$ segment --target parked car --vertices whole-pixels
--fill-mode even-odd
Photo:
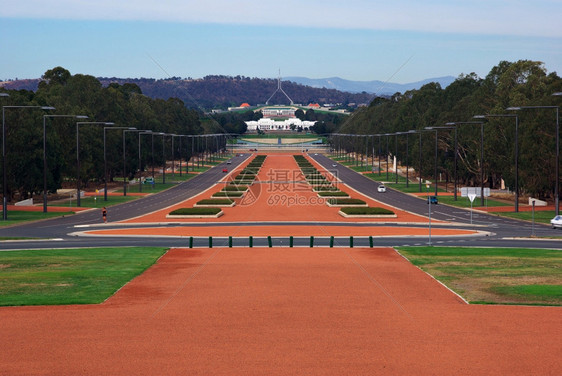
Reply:
[[[551,224],[553,229],[558,228],[562,228],[562,215],[556,215],[550,222]]]
[[[383,193],[386,192],[386,188],[385,186],[381,184],[381,186],[380,184],[377,188],[377,190],[379,193]]]
[[[429,203],[436,205],[438,204],[438,200],[437,196],[428,196],[427,200],[427,204],[431,204]]]

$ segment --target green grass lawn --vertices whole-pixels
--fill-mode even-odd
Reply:
[[[81,198],[81,207],[86,208],[101,208],[105,206],[107,207],[134,200],[139,198],[143,196],[116,196],[108,195],[108,200],[104,202],[104,197],[102,193],[98,196],[89,196]],[[76,200],[72,200],[70,205],[68,201],[64,203],[60,202],[53,205],[58,206],[67,206],[76,207]]]
[[[64,213],[56,212],[48,212],[46,213],[40,212],[20,211],[14,210],[8,211],[7,220],[0,220],[0,226],[7,226],[29,221],[33,221],[45,219],[67,215],[71,215],[75,212],[68,212]]]
[[[533,221],[533,213],[528,211],[522,212],[521,211],[517,213],[513,212],[494,212],[494,214],[507,217],[512,218],[528,221]],[[555,214],[554,210],[549,211],[535,211],[534,215],[534,219],[536,223],[545,223],[550,224],[550,220],[554,218]],[[562,236],[562,233],[559,234]]]
[[[120,247],[116,248],[95,248],[52,250],[31,250],[0,252],[0,306],[36,305],[93,304],[101,303],[113,294],[125,284],[142,273],[157,261],[165,252],[166,248],[146,247]]]
[[[457,201],[454,200],[454,196],[438,196],[439,204],[446,204],[458,207],[470,208],[471,206],[470,200],[466,197],[461,197],[460,194],[457,197]],[[510,206],[511,204],[500,201],[497,201],[492,199],[488,199],[484,201],[484,207],[497,207]],[[472,207],[475,208],[482,207],[480,204],[481,202],[479,197],[475,199],[473,203],[472,202]]]
[[[562,305],[562,250],[511,248],[473,248],[451,247],[398,247],[397,249],[413,263],[445,284],[471,303],[482,304],[513,304],[536,305]]]

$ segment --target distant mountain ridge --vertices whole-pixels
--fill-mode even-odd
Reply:
[[[277,79],[248,78],[250,77],[214,75],[205,77],[201,79],[182,79],[178,77],[174,77],[167,79],[101,77],[97,78],[104,87],[114,83],[121,85],[128,83],[137,84],[144,95],[154,98],[166,99],[171,98],[180,98],[189,108],[198,108],[202,110],[218,109],[239,106],[243,103],[249,103],[253,105],[263,104],[273,93],[278,93],[270,99],[270,104],[288,104],[288,99],[277,91]],[[444,88],[456,79],[450,76],[424,80],[407,84],[385,83],[381,81],[351,81],[337,77],[321,79],[311,79],[303,77],[289,77],[281,79],[283,89],[295,103],[306,104],[312,103],[327,104],[348,104],[352,107],[369,104],[375,96],[389,96],[399,92],[417,89],[430,82],[437,82]],[[0,87],[15,90],[36,90],[41,79],[21,79],[1,82]]]
[[[424,85],[431,82],[438,82],[443,89],[456,80],[454,76],[444,76],[440,77],[427,79],[411,83],[401,84],[376,80],[370,81],[356,81],[348,80],[337,77],[315,79],[311,79],[306,77],[285,77],[284,80],[291,81],[300,84],[316,88],[324,88],[353,93],[359,93],[363,92],[380,95],[392,95],[398,92],[403,93],[409,90],[418,89]]]

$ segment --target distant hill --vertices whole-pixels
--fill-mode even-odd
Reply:
[[[392,95],[398,92],[403,93],[409,90],[418,89],[424,85],[431,82],[436,82],[440,84],[443,89],[454,81],[456,77],[448,76],[443,77],[432,78],[412,83],[400,84],[375,80],[371,81],[355,81],[347,80],[337,77],[314,79],[303,77],[286,77],[285,79],[296,83],[317,88],[324,88],[335,89],[341,91],[353,93],[358,93],[365,92],[370,94],[385,95]]]
[[[243,103],[248,103],[253,106],[265,103],[276,90],[278,84],[276,79],[270,79],[252,78],[240,76],[233,77],[229,76],[214,75],[198,79],[182,79],[178,77],[167,79],[133,78],[98,78],[102,85],[132,83],[139,86],[143,94],[153,98],[167,99],[173,97],[181,99],[188,107],[208,111],[212,109],[222,109],[239,106]],[[410,84],[395,84],[389,83],[385,85],[380,81],[361,82],[344,80],[340,78],[320,79],[311,79],[300,77],[290,77],[282,81],[282,89],[292,99],[294,103],[306,105],[311,103],[326,104],[340,104],[351,107],[370,103],[375,95],[391,95],[395,93],[418,88],[427,82],[437,81],[444,87],[455,79],[451,77],[446,77],[426,80]],[[40,79],[26,79],[1,82],[0,86],[15,90],[36,90]],[[270,104],[288,104],[288,99],[279,92],[270,100]]]

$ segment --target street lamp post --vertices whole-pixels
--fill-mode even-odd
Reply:
[[[481,146],[480,155],[480,169],[481,175],[480,173],[481,187],[481,206],[484,206],[484,179],[483,150],[484,128],[484,122],[480,121],[468,121],[466,122],[450,122],[446,123],[447,126],[451,126],[462,125],[466,124],[469,125],[480,125],[480,134],[481,138],[480,142]]]
[[[175,134],[170,134],[171,138],[172,160],[172,173],[175,179],[175,154],[174,141],[174,137],[178,136]]]
[[[386,179],[388,182],[389,178],[389,136],[392,135],[388,133],[386,134],[385,134],[387,142],[386,158]]]
[[[46,148],[46,118],[49,117],[53,118],[55,117],[62,118],[66,118],[87,119],[89,116],[81,115],[43,115],[43,212],[46,213],[47,211],[47,171]]]
[[[2,145],[3,167],[3,220],[7,220],[7,169],[6,146],[6,137],[5,114],[5,108],[24,108],[35,109],[50,110],[54,110],[54,107],[46,106],[29,106],[9,105],[2,107]],[[6,93],[0,93],[2,97],[7,97],[10,95]]]
[[[555,154],[556,158],[555,163],[555,184],[554,188],[555,204],[555,215],[559,215],[559,186],[560,182],[559,175],[560,146],[559,141],[559,106],[521,106],[519,107],[510,107],[506,109],[509,110],[534,109],[555,109],[556,113],[555,144],[556,149]],[[554,93],[553,96],[562,96],[562,93]]]
[[[140,173],[139,180],[139,192],[142,192],[142,172],[141,153],[141,135],[146,134],[150,134],[154,133],[150,130],[146,130],[144,131],[139,131],[138,136],[138,149],[139,169],[139,175]]]
[[[138,130],[135,128],[131,128],[133,129],[124,130],[122,140],[123,138],[123,196],[126,196],[127,188],[127,184],[126,165],[126,133],[129,132],[137,132],[146,131],[144,130]]]
[[[159,134],[162,135],[162,145],[163,163],[163,183],[161,184],[165,184],[166,163],[165,148],[165,136],[169,134],[163,133]]]
[[[109,129],[117,129],[115,130],[124,129],[135,129],[137,128],[121,127],[115,127],[107,126],[109,127],[104,127],[103,139],[104,159],[104,201],[107,201],[107,189],[108,191],[107,182],[108,179],[107,174],[107,166],[106,145],[106,130]],[[105,123],[106,125],[111,124],[111,125],[114,123]]]
[[[515,119],[515,179],[515,195],[514,212],[519,212],[519,185],[518,180],[519,176],[518,159],[519,161],[518,137],[519,119],[518,115],[508,114],[489,114],[485,115],[476,115],[472,118],[479,119],[484,119],[492,117],[514,117]]]
[[[454,159],[454,200],[457,201],[457,189],[458,191],[457,185],[458,180],[457,159],[458,150],[457,135],[457,130],[456,126],[436,126],[434,127],[427,127],[424,129],[431,130],[435,130],[436,132],[436,151],[437,149],[437,131],[441,129],[454,129],[455,133],[454,138],[455,138],[454,145],[454,150],[455,154]]]
[[[112,125],[115,123],[107,122],[77,122],[76,125],[76,139],[77,173],[77,206],[79,207],[81,206],[80,195],[80,169],[79,146],[79,127],[85,125]]]

